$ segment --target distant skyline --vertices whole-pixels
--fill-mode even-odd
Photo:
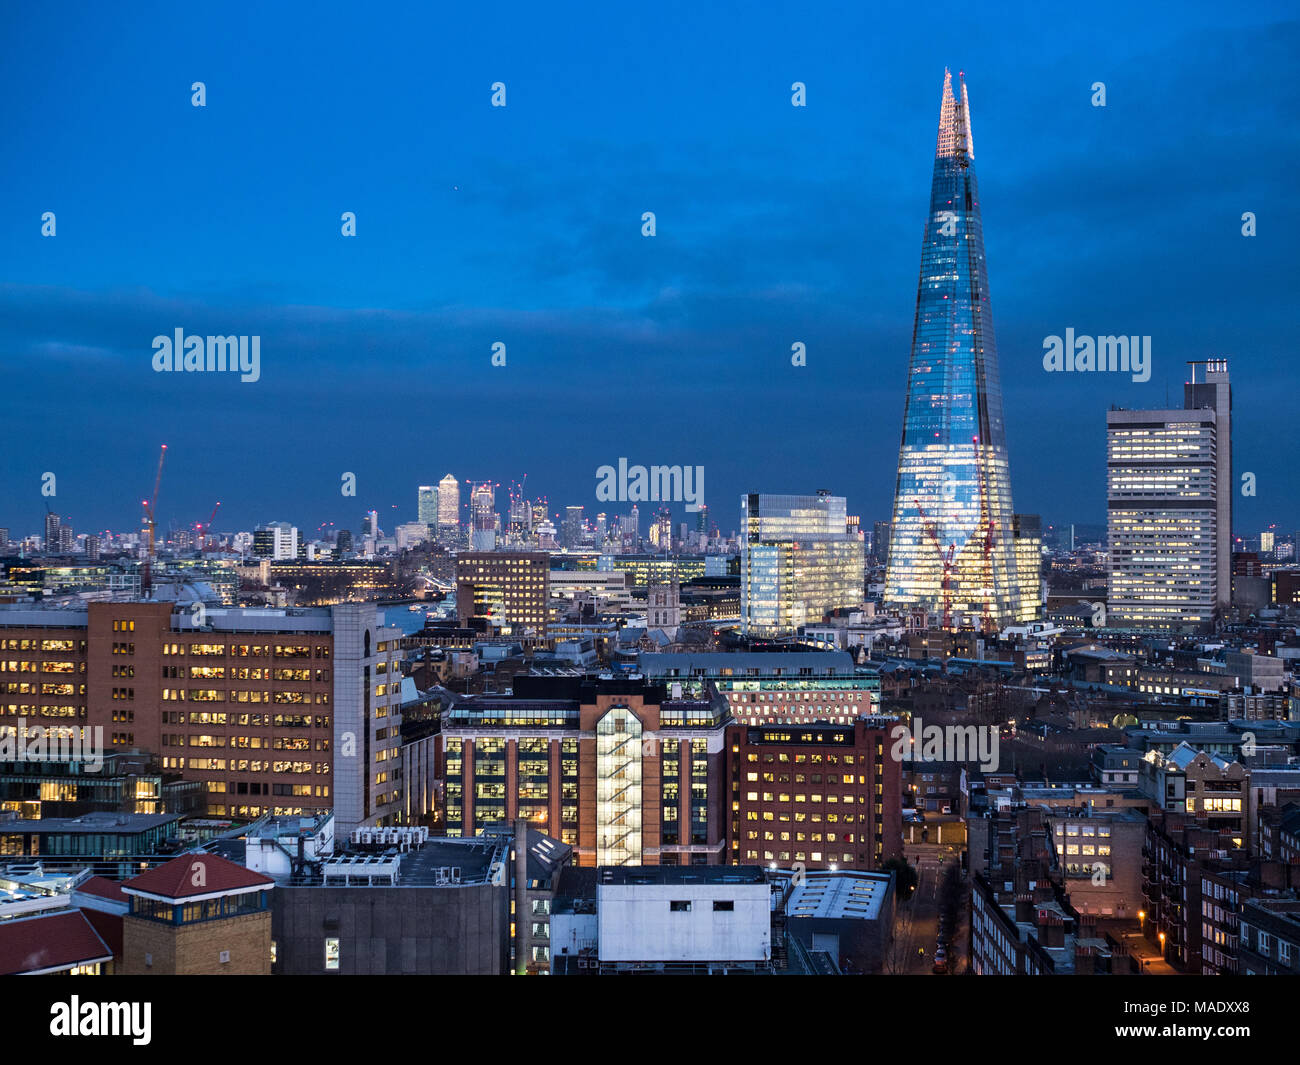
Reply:
[[[1291,240],[1300,219],[1289,185],[1300,151],[1289,83],[1300,25],[1280,3],[1227,11],[1206,2],[1179,7],[1177,20],[1114,3],[1072,12],[941,3],[884,13],[836,6],[794,16],[785,5],[662,6],[639,17],[593,3],[565,15],[510,4],[494,11],[291,7],[236,13],[141,5],[124,12],[51,6],[0,12],[6,40],[41,42],[0,64],[0,132],[12,163],[0,177],[0,354],[6,378],[0,521],[14,537],[41,531],[46,502],[82,531],[137,529],[162,442],[168,446],[158,525],[193,525],[221,499],[218,532],[279,520],[357,528],[366,509],[414,521],[417,487],[442,478],[529,479],[528,495],[615,515],[630,507],[596,500],[597,468],[617,461],[704,466],[711,517],[725,534],[737,526],[741,493],[833,491],[868,528],[891,510],[942,69],[964,70],[972,105],[1015,509],[1054,521],[1105,522],[1106,408],[1178,406],[1186,360],[1227,356],[1233,379],[1235,476],[1256,474],[1257,496],[1236,498],[1235,533],[1300,529],[1300,484],[1286,399],[1296,391]],[[152,372],[152,339],[178,328],[189,334],[261,336],[260,380]],[[1154,370],[1145,384],[1122,374],[1044,373],[1044,338],[1065,333],[1151,335]],[[342,212],[356,212],[357,237],[340,236]],[[791,107],[793,82],[807,84],[807,108]],[[205,82],[207,107],[190,106],[192,82]],[[507,107],[489,106],[495,81],[507,84]],[[342,473],[357,474],[356,498],[339,494]],[[40,236],[44,211],[56,212],[57,237]],[[55,498],[40,495],[43,472],[59,477]],[[806,344],[807,366],[790,366],[793,343]],[[507,345],[506,367],[489,364],[496,341]],[[656,236],[641,236],[644,211],[656,213]],[[1255,212],[1258,236],[1241,235],[1245,211]],[[1106,83],[1106,107],[1091,106],[1096,81]]]

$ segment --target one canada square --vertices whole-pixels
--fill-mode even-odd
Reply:
[[[997,354],[991,311],[967,93],[962,80],[959,100],[954,97],[951,74],[945,73],[929,210],[925,225],[912,347],[886,578],[886,601],[895,608],[928,610],[932,625],[953,628],[969,625],[986,630],[1038,616],[1038,571],[1017,574],[1016,543],[1017,524],[1013,513]]]

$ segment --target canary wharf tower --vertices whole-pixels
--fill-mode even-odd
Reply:
[[[886,601],[895,608],[928,610],[932,626],[992,629],[1030,617],[1037,610],[1025,602],[1017,577],[1012,505],[997,355],[991,312],[967,92],[962,80],[959,100],[954,97],[951,75],[945,71],[930,203],[924,231],[914,330],[886,579]]]

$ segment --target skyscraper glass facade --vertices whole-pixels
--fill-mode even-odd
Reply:
[[[994,338],[966,87],[962,82],[960,102],[954,97],[950,73],[945,72],[929,214],[926,220],[886,582],[886,599],[892,606],[929,610],[933,623],[956,628],[969,619],[986,630],[1022,618],[1014,547],[1012,503],[996,347]]]

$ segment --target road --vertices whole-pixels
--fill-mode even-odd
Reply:
[[[898,946],[899,970],[909,974],[932,974],[938,931],[939,890],[948,866],[961,859],[955,849],[935,844],[910,844],[905,844],[905,857],[918,869],[918,884],[910,902],[898,905],[895,930]],[[960,971],[964,943],[960,924],[946,947],[950,971]]]

